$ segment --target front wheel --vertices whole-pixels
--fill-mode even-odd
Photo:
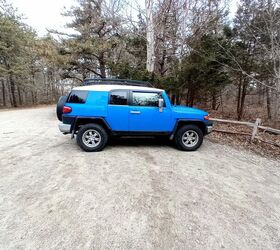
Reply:
[[[194,125],[186,125],[182,127],[176,132],[175,137],[174,139],[177,146],[180,150],[189,151],[193,151],[199,148],[201,145],[203,141],[203,133],[200,128]]]
[[[90,152],[94,152],[101,151],[105,146],[107,142],[108,138],[108,136],[106,132],[103,127],[97,124],[87,124],[82,126],[79,130],[77,134],[77,144],[85,151]]]

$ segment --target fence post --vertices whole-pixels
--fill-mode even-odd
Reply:
[[[257,118],[253,127],[252,135],[251,138],[250,142],[252,143],[256,135],[258,130],[258,126],[260,125],[261,121],[261,119],[259,118]]]

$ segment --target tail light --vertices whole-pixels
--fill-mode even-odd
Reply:
[[[72,108],[67,106],[64,106],[63,109],[63,113],[65,113],[63,114],[70,113],[72,112]]]
[[[205,120],[209,120],[209,115],[205,116],[204,117]]]

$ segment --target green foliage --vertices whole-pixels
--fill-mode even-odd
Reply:
[[[279,35],[280,15],[279,6],[266,1],[246,0],[241,1],[234,21],[228,25],[225,18],[228,13],[219,7],[220,1],[215,4],[210,3],[205,13],[203,4],[207,2],[201,2],[201,8],[194,7],[190,11],[194,16],[189,18],[178,13],[178,3],[174,1],[165,1],[155,7],[155,69],[153,73],[146,72],[147,48],[145,19],[140,13],[137,20],[126,20],[123,16],[125,7],[122,1],[111,2],[107,0],[79,0],[77,5],[64,14],[72,18],[68,26],[74,30],[73,34],[63,34],[53,32],[61,36],[56,41],[51,34],[43,38],[37,37],[33,30],[22,22],[22,18],[11,6],[0,0],[0,83],[4,80],[2,92],[12,94],[11,102],[13,106],[20,98],[21,92],[31,92],[34,104],[36,95],[41,94],[48,100],[53,100],[52,95],[56,96],[59,89],[63,89],[67,85],[81,84],[82,80],[87,77],[114,77],[148,81],[152,82],[156,87],[164,88],[176,99],[176,103],[185,103],[189,105],[212,100],[214,109],[217,96],[228,84],[233,83],[237,86],[238,106],[238,113],[242,108],[247,92],[257,87],[256,82],[266,79],[269,84],[275,84],[278,80],[277,76],[279,69]]]
[[[195,99],[198,100],[205,100],[207,96],[215,94],[220,90],[230,83],[230,78],[224,65],[228,63],[228,59],[224,52],[225,46],[228,46],[227,39],[223,36],[209,35],[202,36],[200,41],[193,44],[191,53],[184,57],[179,67],[177,67],[174,73],[174,84],[168,87],[174,92],[181,93],[185,93],[185,100],[188,105],[193,105]]]
[[[119,16],[115,13],[112,14],[107,8],[105,1],[101,0],[97,1],[84,0],[86,1],[79,1],[79,5],[73,8],[64,15],[71,16],[74,20],[68,24],[68,27],[74,29],[75,33],[76,34],[67,39],[64,39],[62,45],[63,49],[61,51],[63,54],[68,53],[68,65],[65,69],[70,72],[73,71],[80,74],[84,78],[89,76],[92,74],[102,77],[106,77],[106,70],[111,59],[110,58],[115,49],[121,42],[117,29],[121,21]],[[67,77],[71,77],[69,73]]]
[[[56,75],[59,70],[59,66],[62,61],[58,54],[56,42],[50,36],[42,39],[38,38],[33,30],[28,26],[22,22],[21,16],[17,14],[16,10],[2,0],[0,3],[0,77],[2,96],[5,105],[7,105],[7,99],[12,106],[23,105],[25,102],[31,104],[30,99],[34,105],[37,101],[37,95],[41,95],[40,103],[52,101],[57,98],[57,92],[54,86],[57,80]],[[52,90],[52,96],[49,95]]]
[[[29,61],[31,56],[31,49],[34,44],[34,33],[29,28],[12,17],[7,16],[0,12],[0,67],[2,74],[11,74],[21,76],[28,73],[29,69]]]

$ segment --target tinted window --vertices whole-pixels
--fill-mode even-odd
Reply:
[[[110,95],[110,99],[109,104],[116,105],[127,105],[127,91],[119,90],[114,90],[116,91],[112,91]]]
[[[88,92],[89,91],[81,91],[75,90],[71,92],[68,98],[67,102],[70,103],[85,103],[87,98]]]
[[[158,107],[158,101],[160,97],[161,99],[161,94],[159,93],[151,93],[137,92],[133,92],[133,106],[153,106]]]

